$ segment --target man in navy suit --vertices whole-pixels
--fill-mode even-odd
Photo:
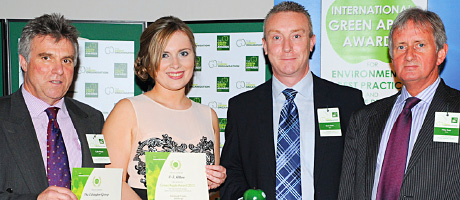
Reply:
[[[78,34],[76,28],[60,14],[50,14],[36,18],[28,23],[23,30],[18,48],[21,67],[24,73],[24,84],[13,94],[0,98],[0,199],[66,199],[77,200],[76,196],[71,192],[68,182],[64,185],[52,183],[63,179],[53,178],[48,172],[57,172],[52,174],[59,176],[59,172],[51,170],[50,165],[54,164],[61,170],[61,166],[68,166],[70,171],[75,167],[96,167],[92,160],[86,137],[87,133],[101,133],[104,121],[102,113],[85,104],[64,96],[67,92],[72,82],[78,54]],[[52,154],[49,146],[54,146],[50,141],[63,141],[65,148],[58,148],[61,143],[57,143],[57,152],[66,152],[68,162],[58,155]],[[58,110],[55,118],[48,117],[49,109]],[[67,171],[61,174],[66,177],[70,176]],[[57,121],[58,126],[49,126]],[[52,135],[57,135],[56,139],[52,139]]]
[[[293,89],[298,92],[294,100],[298,108],[300,129],[300,167],[295,170],[301,172],[297,179],[301,179],[301,199],[337,199],[342,160],[345,130],[351,113],[364,105],[361,91],[329,82],[314,75],[309,69],[309,58],[315,44],[315,35],[313,34],[310,16],[303,6],[293,2],[284,2],[275,6],[266,16],[264,26],[263,48],[272,66],[273,78],[252,90],[239,95],[230,99],[225,137],[225,143],[222,154],[221,163],[227,170],[227,179],[220,191],[222,199],[234,200],[242,197],[244,192],[248,189],[256,188],[264,191],[268,199],[276,199],[276,150],[281,110],[286,99],[282,91],[288,88]],[[336,136],[326,136],[320,133],[318,118],[318,112],[322,109],[339,109],[341,133]],[[286,189],[291,186],[285,185]]]

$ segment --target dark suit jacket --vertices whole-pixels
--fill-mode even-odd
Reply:
[[[36,199],[39,194],[48,187],[48,183],[41,153],[39,145],[30,115],[22,95],[21,89],[11,95],[0,98],[0,199]],[[65,103],[71,118],[74,126],[77,131],[81,145],[82,153],[82,163],[83,167],[103,167],[103,165],[97,165],[93,164],[92,159],[86,138],[86,134],[91,133],[101,133],[104,121],[102,113],[91,107],[70,98],[65,97]]]
[[[242,196],[247,189],[253,188],[262,189],[266,194],[268,200],[275,199],[276,169],[274,142],[272,90],[272,80],[270,80],[250,91],[241,94],[230,99],[225,134],[225,144],[222,152],[221,163],[227,170],[227,178],[220,191],[222,199],[235,200]],[[351,113],[364,105],[361,91],[349,87],[341,86],[319,78],[313,75],[315,123],[315,149],[314,176],[315,198],[324,200],[337,198],[341,167],[344,141],[344,137],[320,137],[317,116],[317,108],[339,107],[342,134],[344,135]]]
[[[403,181],[400,193],[400,199],[459,199],[460,195],[460,144],[453,143],[433,142],[434,124],[435,112],[456,112],[460,112],[460,91],[451,88],[445,85],[444,81],[441,81],[436,91],[412,151]],[[344,153],[343,168],[340,186],[339,199],[371,199],[377,157],[382,133],[398,94],[375,102],[367,106],[354,114],[351,119],[347,133]]]

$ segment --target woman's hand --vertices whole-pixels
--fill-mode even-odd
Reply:
[[[217,165],[207,165],[206,168],[206,172],[208,187],[208,189],[214,189],[220,186],[225,180],[227,176],[226,174],[226,170],[223,166]]]

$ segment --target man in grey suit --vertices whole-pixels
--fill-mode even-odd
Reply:
[[[100,133],[103,126],[104,120],[101,112],[85,104],[64,96],[71,85],[78,54],[78,32],[61,14],[50,14],[36,18],[28,23],[23,29],[18,48],[21,67],[24,73],[24,83],[20,89],[11,95],[0,98],[0,199],[78,199],[70,190],[70,171],[76,167],[97,167],[92,160],[86,137],[87,133]],[[62,175],[66,185],[61,185],[59,181],[54,178]],[[56,151],[66,156],[52,154]],[[57,113],[52,116],[50,109]],[[59,165],[59,173],[54,167]],[[52,139],[51,132],[56,136]],[[56,144],[57,148],[52,147]]]
[[[443,23],[437,14],[416,8],[411,8],[400,13],[394,22],[389,37],[389,52],[398,78],[402,80],[404,86],[400,92],[395,95],[375,102],[354,113],[351,119],[346,137],[341,180],[339,194],[339,199],[458,199],[460,195],[460,147],[458,137],[458,112],[460,112],[460,91],[448,87],[439,76],[439,67],[445,59],[448,49],[446,34]],[[457,128],[453,128],[439,128],[446,125]]]

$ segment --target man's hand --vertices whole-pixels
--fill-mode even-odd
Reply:
[[[218,187],[225,181],[226,177],[226,170],[223,166],[217,165],[207,165],[206,168],[207,179],[208,185],[208,189],[213,189]]]
[[[40,194],[39,195],[37,199],[38,200],[78,200],[75,194],[72,193],[71,190],[67,189],[68,188],[54,186],[50,186]]]

